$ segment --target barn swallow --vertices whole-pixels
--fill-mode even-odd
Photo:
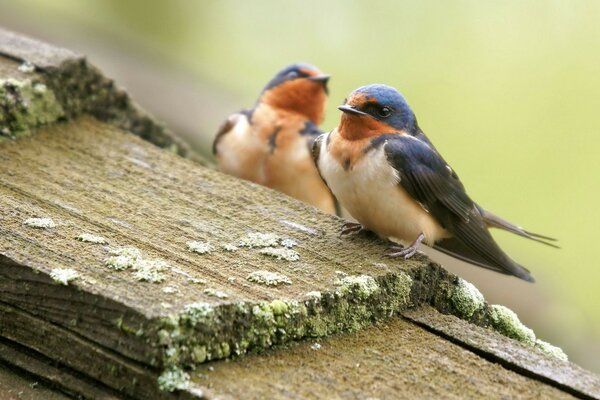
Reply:
[[[533,282],[533,278],[527,269],[517,263],[502,251],[491,235],[488,228],[497,227],[554,247],[551,238],[529,232],[483,209],[468,196],[458,176],[438,152],[419,127],[415,115],[402,95],[394,88],[384,85],[368,85],[355,90],[339,109],[343,112],[339,126],[329,133],[319,136],[313,145],[313,157],[321,175],[343,207],[357,220],[360,224],[344,224],[342,233],[351,233],[364,228],[373,231],[382,237],[395,239],[411,245],[404,247],[392,246],[389,256],[409,258],[415,254],[421,242],[452,256],[472,264]]]
[[[318,127],[324,116],[328,90],[327,85],[329,77],[312,65],[302,64],[294,64],[283,69],[266,85],[253,108],[244,110],[229,116],[219,130],[213,144],[213,151],[217,158],[219,169],[224,172],[277,190],[313,205],[328,213],[336,213],[336,202],[327,186],[322,180],[313,162],[310,151],[312,143],[316,137],[323,133]]]

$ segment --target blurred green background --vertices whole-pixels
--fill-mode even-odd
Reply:
[[[448,1],[215,1],[23,0],[11,2],[0,0],[0,25],[79,51],[132,92],[135,99],[208,155],[213,134],[226,114],[251,105],[264,84],[282,67],[296,61],[311,62],[332,75],[329,109],[323,129],[332,129],[340,118],[336,106],[356,87],[371,83],[387,83],[401,90],[415,111],[423,129],[459,174],[471,194],[480,204],[531,230],[560,238],[560,251],[499,232],[495,235],[509,254],[531,269],[538,282],[532,285],[476,268],[446,263],[449,268],[477,285],[489,301],[508,305],[543,339],[562,347],[574,362],[600,373],[600,273],[596,253],[600,221],[600,1]]]

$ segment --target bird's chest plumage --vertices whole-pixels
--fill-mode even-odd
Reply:
[[[442,227],[401,187],[399,173],[391,167],[386,158],[383,145],[364,152],[358,157],[359,152],[351,144],[331,141],[329,145],[322,145],[319,161],[319,169],[326,182],[343,207],[359,222],[366,228],[375,232],[384,237],[390,237],[412,242],[422,231],[425,235],[427,242],[431,243],[444,235]],[[350,158],[351,162],[346,161]]]

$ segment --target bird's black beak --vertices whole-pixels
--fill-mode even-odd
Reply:
[[[319,83],[322,85],[327,95],[329,93],[327,85],[327,84],[330,78],[330,75],[317,75],[319,76],[315,76],[307,77],[306,79]]]
[[[338,107],[338,109],[345,113],[361,116],[362,116],[369,115],[352,107],[347,105],[342,105]]]

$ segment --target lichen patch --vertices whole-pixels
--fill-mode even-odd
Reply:
[[[290,278],[280,273],[263,270],[259,270],[251,273],[247,276],[247,280],[252,282],[269,286],[277,286],[283,284],[293,284]]]
[[[531,346],[534,346],[536,342],[536,337],[534,332],[520,321],[516,313],[505,306],[499,305],[491,305],[491,319],[493,328],[506,336],[525,343]]]
[[[0,135],[0,140],[4,135],[17,136],[29,133],[33,128],[54,122],[65,114],[60,104],[57,100],[53,92],[47,88],[45,84],[28,78],[23,80],[11,79],[0,79],[0,123],[4,128]],[[25,71],[31,68],[27,66],[22,66]]]
[[[75,239],[84,242],[96,244],[106,244],[108,243],[106,239],[104,237],[92,234],[86,233],[82,233],[75,237]]]
[[[485,303],[484,297],[478,289],[472,284],[459,277],[458,283],[454,288],[450,297],[450,299],[459,317],[467,319],[471,318],[475,312],[483,307]]]
[[[52,219],[47,217],[42,217],[44,218],[29,218],[24,221],[23,224],[30,227],[40,229],[46,229],[55,228],[56,224]]]
[[[158,381],[159,389],[163,391],[169,392],[173,392],[176,390],[184,390],[190,388],[190,376],[186,372],[179,368],[174,367],[165,371],[158,377]]]
[[[274,247],[279,245],[279,236],[273,233],[269,233],[251,232],[241,239],[240,238],[239,245],[241,247],[258,248],[265,247]]]
[[[336,280],[335,284],[338,286],[336,292],[343,295],[347,294],[353,290],[360,298],[367,298],[379,290],[379,286],[374,278],[368,275],[348,275]]]
[[[162,282],[166,279],[166,275],[162,273],[168,269],[168,264],[164,260],[158,259],[153,259],[149,260],[143,259],[139,259],[133,266],[134,272],[133,274],[134,278],[140,281],[145,281],[153,283],[158,283]]]
[[[79,273],[73,269],[67,268],[57,268],[50,271],[50,277],[56,282],[66,286],[72,281],[79,278]]]
[[[105,265],[110,268],[120,271],[121,270],[132,269],[135,280],[157,283],[163,282],[166,278],[164,272],[171,268],[166,261],[159,259],[144,259],[140,250],[134,247],[125,247],[113,249],[109,253],[113,255],[105,259]]]
[[[268,247],[260,250],[260,254],[267,255],[275,258],[279,260],[294,261],[298,261],[300,258],[299,254],[295,251],[291,249],[287,248],[282,248]]]
[[[201,241],[189,241],[188,243],[187,241],[187,246],[190,251],[199,254],[208,254],[215,250],[214,249],[214,248],[210,243]]]
[[[205,289],[204,289],[203,293],[209,296],[215,297],[220,299],[224,299],[229,297],[228,294],[220,290],[213,288],[207,288]]]
[[[239,249],[236,245],[229,243],[222,245],[223,250],[227,251],[228,252],[234,252],[238,250]]]
[[[535,348],[552,357],[554,357],[564,361],[568,361],[568,357],[564,351],[560,348],[544,341],[537,339],[535,343]]]

